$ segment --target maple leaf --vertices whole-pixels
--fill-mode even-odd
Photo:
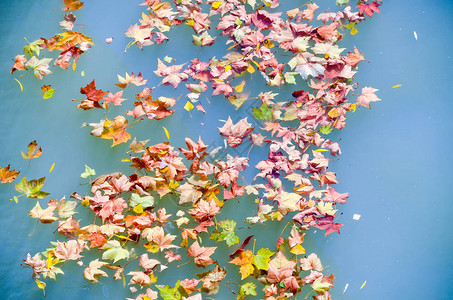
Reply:
[[[206,31],[204,31],[201,35],[197,36],[198,35],[192,35],[193,39],[193,44],[199,46],[203,47],[204,46],[211,46],[214,42],[216,38],[217,37],[213,37]]]
[[[204,267],[210,264],[214,263],[214,262],[210,257],[215,251],[217,247],[200,247],[197,241],[196,241],[188,248],[187,253],[188,256],[194,257],[194,261],[196,266],[200,267]]]
[[[263,120],[267,121],[271,120],[273,115],[272,108],[272,107],[265,104],[265,103],[261,103],[263,104],[258,108],[253,108],[253,114],[255,118],[259,120]]]
[[[73,46],[80,44],[86,43],[94,45],[94,44],[91,39],[80,32],[72,31],[66,31],[64,32],[59,34],[60,37],[56,45],[56,47],[64,47],[69,43]]]
[[[251,295],[255,296],[257,295],[256,290],[256,286],[254,283],[250,282],[249,282],[242,285],[241,285],[237,298],[237,300],[243,300],[246,295]]]
[[[101,276],[108,277],[108,274],[102,270],[99,269],[102,267],[108,265],[108,263],[100,261],[99,262],[99,258],[90,262],[89,266],[84,269],[83,274],[84,278],[94,283],[99,281],[99,277]]]
[[[147,247],[149,251],[154,253],[158,251],[162,251],[166,249],[179,248],[178,246],[172,244],[172,242],[176,237],[175,235],[165,234],[163,228],[159,226],[151,228],[146,228],[142,231],[141,236],[147,239],[151,244]]]
[[[267,271],[269,268],[269,263],[270,259],[274,254],[275,253],[266,248],[262,248],[258,250],[258,251],[254,256],[253,264],[254,264],[257,269]]]
[[[3,168],[0,167],[0,177],[1,183],[8,183],[12,182],[16,179],[20,172],[19,171],[11,170],[10,169],[10,165],[7,166]]]
[[[359,52],[359,51],[355,46],[354,48],[354,52],[349,52],[346,57],[343,58],[344,61],[353,68],[355,68],[359,62],[365,60],[365,58],[363,55],[363,53]]]
[[[312,270],[323,271],[323,267],[319,258],[314,252],[307,257],[302,258],[300,261],[300,267],[303,269],[301,270],[307,271]]]
[[[136,86],[140,86],[146,84],[147,80],[144,80],[142,75],[140,71],[138,75],[136,75],[132,72],[130,76],[127,72],[125,78],[119,75],[117,75],[119,83],[115,85],[123,89],[127,87],[129,84],[133,84]]]
[[[348,197],[349,197],[349,193],[340,194],[333,188],[329,186],[327,186],[324,196],[323,200],[331,202],[337,202],[343,204],[345,204]]]
[[[229,246],[239,243],[239,239],[236,233],[235,234],[236,222],[233,220],[228,220],[228,219],[218,223],[218,224],[222,230],[222,231],[215,230],[211,235],[210,238],[211,239],[218,241],[224,240],[227,244]]]
[[[245,191],[245,189],[243,186],[239,186],[236,181],[237,180],[234,180],[232,185],[231,190],[224,189],[224,199],[231,199],[239,196],[243,196]]]
[[[32,68],[34,73],[35,77],[41,80],[42,80],[44,76],[51,74],[53,72],[49,70],[49,64],[52,59],[50,58],[44,58],[40,60],[38,60],[36,56],[34,56],[24,65],[31,68]]]
[[[196,157],[203,156],[203,152],[207,149],[207,145],[205,145],[201,139],[201,137],[199,137],[197,144],[192,140],[191,139],[186,137],[185,142],[188,148],[188,150],[182,149],[184,148],[179,148],[180,151],[184,154],[187,159],[192,160],[196,158]]]
[[[185,184],[179,186],[176,190],[182,194],[179,196],[179,200],[180,199],[178,204],[180,205],[184,203],[191,202],[195,203],[202,197],[203,193],[198,190],[196,186],[191,184],[187,182],[183,183]]]
[[[376,96],[375,93],[379,89],[375,89],[370,87],[365,87],[363,88],[362,89],[362,94],[357,98],[357,102],[356,100],[358,106],[363,106],[369,108],[370,108],[370,102],[375,102],[381,100],[381,99]]]
[[[220,132],[220,135],[227,137],[227,143],[233,148],[238,146],[242,143],[243,139],[247,136],[253,131],[255,127],[251,127],[251,124],[247,122],[247,118],[241,119],[238,123],[234,125],[230,117],[228,119],[222,128],[218,128]]]
[[[191,214],[194,219],[201,222],[202,221],[209,220],[220,212],[220,207],[218,207],[213,199],[209,202],[202,200],[199,201],[197,207],[196,207],[187,211],[189,212],[187,213]]]
[[[160,261],[159,261],[155,259],[149,259],[148,255],[147,253],[140,255],[139,265],[145,269],[147,271],[153,270],[157,265],[161,264]]]
[[[52,90],[51,85],[44,85],[41,88],[42,93],[43,91],[43,99],[48,99],[52,98],[55,91],[55,89],[53,89]]]
[[[129,251],[121,247],[121,245],[118,241],[114,240],[110,240],[100,249],[105,250],[107,250],[103,253],[102,258],[105,259],[109,259],[113,260],[113,263],[116,263],[117,261],[122,259],[129,258]]]
[[[42,209],[39,203],[39,201],[38,200],[36,204],[34,207],[29,213],[30,217],[34,218],[38,218],[42,223],[51,223],[57,220],[58,220],[58,218],[54,216],[54,211],[56,207],[54,206],[49,206],[45,209]]]
[[[74,240],[75,239],[64,242],[57,242],[57,245],[53,252],[55,256],[56,257],[60,259],[67,260],[77,260],[82,257],[80,254],[83,250],[85,243],[84,241]]]
[[[114,118],[113,123],[107,119],[106,120],[103,125],[104,129],[102,133],[99,137],[106,139],[112,139],[113,141],[112,147],[113,147],[121,143],[127,142],[131,138],[130,134],[126,130],[128,122],[125,117],[120,115]]]
[[[27,146],[28,148],[28,150],[26,154],[25,155],[22,151],[21,153],[23,158],[26,159],[31,159],[40,157],[42,153],[42,149],[40,146],[38,149],[38,145],[35,139],[34,141],[30,142],[31,143]]]
[[[169,67],[164,64],[159,58],[158,60],[158,69],[154,72],[157,76],[162,77],[166,77],[162,80],[162,84],[166,85],[170,85],[171,84],[174,88],[178,88],[177,87],[181,81],[184,81],[188,79],[188,75],[185,73],[180,73],[180,72],[182,68],[185,64],[178,65],[174,65]]]
[[[12,74],[17,70],[27,70],[24,63],[27,62],[27,58],[23,55],[16,55],[14,64],[10,72]]]
[[[24,194],[29,198],[36,198],[41,199],[45,197],[51,193],[44,192],[40,190],[43,186],[45,181],[46,176],[38,179],[32,179],[31,181],[27,181],[25,176],[21,181],[21,182],[15,185],[15,189],[19,192]]]
[[[326,215],[326,216],[317,219],[317,223],[313,226],[323,230],[325,230],[325,236],[327,236],[332,233],[335,232],[340,233],[340,229],[343,224],[337,223],[333,223],[334,217],[330,215]]]
[[[281,251],[279,251],[274,259],[269,262],[269,267],[268,274],[266,278],[270,283],[282,282],[285,279],[292,276],[293,271],[296,264],[297,263],[293,261],[289,261]]]
[[[58,228],[58,232],[62,234],[66,234],[67,235],[72,236],[78,231],[80,227],[79,224],[80,220],[78,221],[77,221],[72,217],[71,217],[66,220],[62,221],[59,221]]]
[[[229,83],[229,81],[225,82],[221,80],[219,81],[213,81],[212,85],[211,85],[214,90],[212,95],[214,96],[217,95],[224,94],[225,98],[226,97],[232,93],[233,93],[234,90],[233,89]]]
[[[238,253],[240,254],[228,263],[231,263],[240,266],[241,280],[249,276],[249,275],[253,274],[254,270],[253,262],[254,258],[253,252],[249,250],[247,250],[240,253]]]
[[[120,91],[116,93],[115,94],[109,93],[107,97],[104,100],[104,107],[107,108],[108,108],[108,103],[112,103],[117,106],[121,105],[122,102],[126,100],[127,99],[121,98],[124,91]]]
[[[375,12],[380,13],[379,7],[381,4],[375,1],[368,4],[366,3],[362,3],[358,4],[357,8],[359,8],[359,13],[361,16],[365,13],[366,14],[371,18],[374,13]]]
[[[308,4],[306,9],[303,11],[302,12],[302,17],[310,22],[312,21],[314,17],[314,12],[320,7],[314,3],[312,4]]]
[[[98,102],[109,92],[101,90],[103,89],[97,90],[95,85],[95,81],[93,78],[93,81],[88,84],[80,89],[80,93],[85,94],[88,100],[93,101],[95,107],[102,108],[99,104]]]
[[[219,288],[220,282],[225,278],[226,274],[226,270],[221,268],[216,262],[214,269],[211,271],[205,272],[197,275],[202,281],[203,279],[202,291],[206,292],[210,294],[216,294]]]
[[[83,7],[84,5],[84,3],[79,1],[80,0],[63,0],[64,4],[64,6],[63,10],[66,11],[70,11],[77,10]]]
[[[133,284],[140,284],[141,287],[146,286],[151,284],[151,280],[150,277],[143,272],[141,271],[132,271],[134,272],[130,272],[126,275],[131,275],[133,276],[128,284],[130,285]]]
[[[301,64],[296,67],[296,72],[298,72],[304,80],[308,80],[308,76],[317,77],[324,74],[325,70],[325,69],[321,64],[317,63],[304,63],[306,64]]]

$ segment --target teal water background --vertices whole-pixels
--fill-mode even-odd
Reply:
[[[335,134],[343,153],[330,167],[340,180],[337,191],[350,193],[349,202],[341,208],[344,213],[339,221],[345,224],[340,235],[331,234],[327,239],[320,233],[315,234],[306,248],[316,252],[336,277],[332,299],[451,299],[453,280],[453,254],[451,177],[453,137],[451,133],[453,108],[451,92],[453,69],[453,4],[449,1],[387,1],[381,8],[381,14],[359,25],[357,36],[346,35],[342,47],[357,47],[364,52],[367,62],[362,62],[355,78],[361,87],[370,86],[379,89],[378,95],[383,101],[372,104],[372,110],[362,108],[349,116],[347,128]],[[103,116],[97,111],[79,111],[71,100],[80,98],[79,89],[95,78],[98,89],[115,91],[116,74],[143,72],[149,86],[156,86],[160,80],[153,75],[158,57],[173,56],[179,65],[195,57],[223,56],[224,48],[221,38],[212,48],[202,49],[191,45],[191,29],[175,29],[168,45],[151,46],[142,51],[132,46],[125,55],[124,48],[129,41],[123,34],[131,24],[135,24],[141,15],[140,1],[86,1],[84,9],[74,12],[78,19],[76,26],[83,25],[82,32],[93,38],[95,46],[82,56],[75,71],[68,70],[49,75],[42,83],[31,76],[21,79],[25,92],[20,93],[19,87],[9,74],[15,55],[22,52],[24,36],[30,41],[57,34],[63,14],[61,1],[52,0],[44,3],[35,1],[8,1],[0,4],[3,16],[0,20],[0,93],[2,104],[0,123],[0,167],[10,164],[29,179],[48,176],[44,188],[54,198],[68,197],[73,192],[88,193],[87,181],[80,178],[85,163],[95,169],[98,174],[130,170],[121,160],[128,146],[109,147],[112,142],[89,136],[89,128],[80,127],[85,122],[98,122]],[[41,224],[34,230],[36,222],[27,213],[37,202],[23,197],[17,205],[7,200],[16,194],[12,184],[2,184],[0,188],[0,225],[3,241],[0,253],[0,280],[3,299],[42,299],[43,295],[31,277],[31,269],[19,266],[28,253],[34,254],[47,248],[50,240],[64,239],[53,232],[56,227]],[[223,145],[217,129],[223,124],[217,120],[235,113],[233,107],[222,98],[215,98],[209,103],[203,102],[208,112],[205,116],[194,110],[189,114],[183,108],[185,101],[178,103],[174,116],[159,122],[144,122],[130,132],[140,139],[150,138],[152,144],[167,140],[161,126],[168,128],[173,144],[183,147],[186,136],[196,139],[200,133],[207,143]],[[81,268],[73,264],[64,267],[65,274],[55,282],[48,281],[46,299],[122,299],[131,295],[120,281],[102,280],[103,284],[93,284],[83,279]],[[43,148],[43,156],[30,162],[21,158],[20,151],[25,151],[29,142],[36,139]],[[44,102],[39,89],[43,82],[57,88],[54,98]],[[170,87],[162,87],[161,94],[178,97],[181,93]],[[232,295],[224,287],[214,299],[233,299]],[[161,278],[172,285],[180,276],[166,274]],[[252,205],[244,204],[242,214],[247,215]],[[258,161],[263,152],[258,150],[252,160]],[[235,213],[235,206],[226,207],[226,213]],[[105,44],[106,37],[115,37],[111,45]],[[362,214],[359,222],[352,219],[353,214]],[[131,91],[127,97],[132,103],[133,95]],[[47,173],[55,161],[53,173]],[[317,4],[330,6],[323,0]],[[259,90],[258,82],[252,89]]]

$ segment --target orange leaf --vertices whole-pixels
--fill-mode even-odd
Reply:
[[[0,177],[1,183],[8,183],[14,181],[19,174],[20,173],[19,171],[11,170],[10,169],[10,165],[7,166],[3,168],[0,168]]]
[[[249,250],[248,250],[241,252],[238,256],[231,261],[229,262],[240,266],[241,279],[243,279],[247,277],[252,274],[253,274],[254,270],[253,264],[254,258],[253,252]]]
[[[42,149],[40,146],[38,149],[38,145],[36,141],[37,140],[33,140],[28,146],[28,150],[26,154],[25,154],[22,152],[21,152],[24,159],[31,159],[40,157],[42,153]]]
[[[64,4],[64,6],[63,10],[66,11],[70,11],[77,10],[83,7],[84,5],[84,3],[79,1],[80,0],[63,0]]]

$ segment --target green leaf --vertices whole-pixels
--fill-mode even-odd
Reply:
[[[320,132],[327,135],[331,133],[332,132],[332,128],[331,125],[327,125],[329,126],[322,126],[320,130]]]
[[[253,108],[253,114],[257,120],[271,120],[272,116],[272,108],[267,106],[264,102],[259,108]]]
[[[243,284],[240,288],[237,298],[237,300],[243,300],[246,295],[251,295],[255,296],[257,295],[256,290],[256,286],[254,283],[250,282]]]
[[[284,75],[285,82],[288,84],[296,84],[295,76],[299,74],[300,73],[294,72],[286,72]]]
[[[154,206],[155,201],[153,196],[141,196],[135,193],[134,192],[131,196],[129,203],[130,207],[134,207],[140,204],[142,205],[142,208],[146,208]]]
[[[86,165],[85,166],[85,171],[79,176],[82,178],[87,178],[87,177],[96,175],[96,174],[95,170]]]
[[[107,250],[103,253],[102,258],[105,259],[109,259],[113,260],[113,263],[115,263],[119,260],[127,258],[129,258],[129,251],[121,247],[120,243],[118,241],[114,240],[115,241],[109,241],[100,249]]]
[[[41,199],[45,197],[51,193],[49,193],[41,191],[42,186],[43,187],[46,177],[43,177],[38,179],[34,179],[30,181],[27,181],[25,176],[21,181],[21,182],[15,185],[15,189],[19,192],[26,195],[29,198],[37,198]],[[15,201],[18,199],[16,198],[13,200]]]
[[[222,229],[222,231],[215,230],[209,238],[217,241],[221,241],[224,240],[227,244],[229,246],[239,243],[239,239],[235,232],[234,231],[236,226],[236,222],[233,220],[226,220],[219,222],[219,225]]]
[[[349,0],[336,0],[336,5],[340,6],[341,5],[347,5],[349,2]]]
[[[30,43],[24,47],[24,52],[25,54],[30,56],[31,57],[34,55],[33,52],[36,53],[36,56],[39,56],[41,47],[39,46],[44,42],[40,39]]]
[[[181,294],[179,291],[180,283],[180,281],[178,281],[173,289],[172,287],[171,287],[167,285],[165,286],[157,286],[160,292],[160,296],[161,296],[163,300],[178,300],[182,299],[182,295]]]
[[[254,259],[253,263],[258,269],[266,271],[269,269],[269,261],[272,256],[275,253],[266,248],[260,248],[257,253],[254,257]]]
[[[322,278],[323,277],[320,277],[313,282],[312,287],[315,291],[323,294],[324,293],[329,290],[332,285],[328,282],[321,282]]]

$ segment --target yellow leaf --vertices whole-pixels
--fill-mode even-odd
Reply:
[[[82,205],[85,206],[89,206],[90,205],[89,198],[87,197],[85,197],[83,201],[82,199]]]
[[[119,234],[115,234],[113,235],[121,239],[130,241],[135,242],[135,241],[131,239],[126,236],[118,235]]]
[[[216,1],[218,2],[213,2],[212,4],[212,8],[214,9],[218,9],[221,5],[223,2],[224,1]]]
[[[54,162],[51,167],[49,171],[50,174],[53,170],[55,165],[55,162]]]
[[[157,282],[158,277],[153,274],[155,273],[151,273],[150,275],[149,273],[149,277],[152,284],[153,283]],[[145,298],[143,299],[145,300]],[[150,299],[149,297],[148,299]]]
[[[361,290],[366,284],[367,282],[366,279],[360,288]]]
[[[37,279],[35,279],[37,286],[39,289],[43,289],[44,290],[46,286],[46,283],[41,281]]]
[[[335,118],[339,116],[339,114],[336,108],[331,109],[328,113],[328,116],[332,118]]]
[[[52,255],[50,252],[47,259],[47,266],[46,264],[47,269],[50,269],[52,266]]]
[[[258,63],[253,60],[252,61],[259,69],[260,65]]]
[[[126,285],[126,281],[125,278],[124,273],[121,273],[122,277],[123,287],[127,286]]]
[[[397,84],[397,85],[392,86],[392,88],[397,88],[403,86],[401,84]]]
[[[133,211],[138,214],[144,213],[143,212],[143,208],[141,203],[139,204],[133,208]]]
[[[14,79],[20,86],[21,92],[23,92],[23,86],[19,80],[15,78]]]
[[[324,152],[329,150],[321,148],[316,150],[314,151],[316,152]]]
[[[175,180],[171,180],[168,185],[170,189],[174,190],[175,189],[181,185],[176,181]]]
[[[85,71],[81,71],[81,77],[84,77],[85,75]]]
[[[274,44],[271,40],[267,39],[263,42],[263,44],[264,46],[270,49],[274,47]]]
[[[163,127],[164,130],[167,138],[168,138],[169,141],[170,139],[170,135],[167,129],[165,128],[167,127]]]
[[[358,32],[358,30],[354,27],[352,27],[350,31],[351,36],[352,35],[356,35]]]
[[[292,253],[296,255],[305,254],[306,252],[306,250],[300,245],[302,244],[298,244],[294,246],[290,251]]]
[[[249,65],[247,69],[248,72],[250,73],[254,73],[255,72],[255,68],[251,65]]]
[[[74,62],[72,66],[73,71],[75,71],[77,64],[77,62]]]
[[[153,8],[151,8],[155,11],[156,11],[163,7],[164,3],[160,3],[160,4],[156,6]]]
[[[225,71],[229,71],[232,67],[230,65],[226,65],[228,66],[225,66]]]
[[[186,23],[187,25],[192,26],[194,25],[194,20],[188,20]]]
[[[148,243],[143,245],[149,252],[153,253],[157,253],[159,250],[159,246],[157,244],[153,243]]]
[[[122,162],[128,162],[132,161],[128,158],[125,158],[120,161]]]
[[[190,111],[194,108],[194,105],[189,101],[188,100],[184,107],[185,110]]]
[[[260,47],[260,43],[258,43],[256,47],[256,52],[258,52]]]
[[[242,81],[242,83],[235,87],[235,91],[239,93],[240,93],[242,92],[245,85],[245,81]]]
[[[350,104],[352,105],[350,106],[354,113],[356,110],[356,103],[352,103],[354,104]]]

